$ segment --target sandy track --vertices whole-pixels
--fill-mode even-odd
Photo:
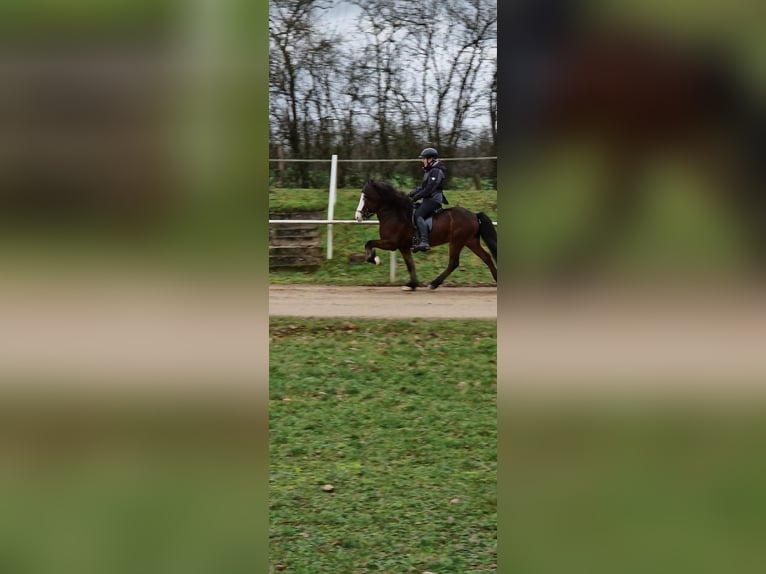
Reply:
[[[45,280],[38,279],[0,280],[0,392],[13,386],[31,389],[39,387],[29,381],[73,387],[80,386],[153,391],[173,387],[188,393],[198,380],[200,389],[223,393],[226,389],[254,391],[265,381],[268,341],[264,288],[245,282],[182,282],[172,279],[95,277]],[[341,287],[273,286],[268,290],[270,315],[403,318],[496,318],[496,288],[443,288],[433,291],[426,289],[407,294],[398,287]]]
[[[740,391],[763,392],[766,373],[766,297],[761,289],[732,286],[684,286],[672,286],[587,289],[580,291],[504,291],[504,321],[498,339],[499,366],[515,390],[535,393],[555,391],[565,398],[569,392],[588,397],[587,390],[614,395],[685,393],[698,398],[712,391],[717,399],[727,395],[740,396]],[[270,316],[286,315],[323,317],[424,318],[497,318],[497,287],[443,287],[434,291],[420,289],[413,293],[402,292],[399,287],[348,287],[270,286]]]
[[[71,279],[0,280],[0,392],[18,387],[27,392],[42,386],[54,385],[69,388],[145,390],[151,392],[172,388],[182,389],[187,396],[199,381],[199,390],[221,394],[229,389],[250,393],[258,389],[257,378],[266,372],[268,338],[263,307],[263,289],[246,283],[242,285],[153,279],[92,277]]]
[[[414,292],[404,292],[398,287],[340,287],[318,286],[285,286],[271,285],[269,289],[269,316],[334,317],[379,318],[472,318],[493,319],[497,317],[497,287],[441,287],[437,290],[419,289]]]
[[[158,390],[158,381],[176,382],[188,394],[192,380],[219,393],[226,388],[255,390],[265,379],[268,343],[264,290],[260,285],[229,285],[149,281],[63,282],[0,283],[0,386],[18,379],[25,388],[30,379],[93,382],[97,387],[125,380],[124,388]],[[683,388],[698,394],[706,384],[725,391],[739,387],[766,391],[766,291],[762,288],[693,285],[675,289],[635,287],[573,292],[503,289],[503,319],[498,335],[498,366],[508,379],[528,388],[558,388],[549,381],[560,381],[580,393],[585,384],[600,388],[623,388],[614,381],[639,382],[642,388]],[[376,318],[497,318],[497,287],[448,287],[402,292],[398,286],[372,287],[284,286],[269,286],[269,316]]]

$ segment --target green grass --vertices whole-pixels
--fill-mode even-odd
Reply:
[[[327,211],[329,194],[327,190],[313,189],[269,189],[269,212],[298,211],[321,211],[326,215]],[[346,206],[345,201],[347,194],[343,192],[343,206]],[[348,218],[353,218],[353,214]]]
[[[496,321],[345,321],[272,318],[270,324],[270,560],[273,568],[282,563],[293,573],[358,572],[420,573],[424,571],[466,573],[496,571]],[[334,493],[323,492],[324,484],[333,484]]]
[[[503,545],[500,565],[503,572],[573,573],[577,574],[666,572],[673,573],[761,572],[764,558],[762,532],[766,508],[766,465],[761,454],[766,433],[762,405],[753,408],[701,407],[675,404],[656,407],[550,405],[530,408],[517,404],[501,404],[502,420],[509,423],[500,457],[505,489],[500,493],[502,524],[499,535]]]
[[[588,248],[598,269],[616,277],[687,276],[698,277],[727,275],[740,272],[747,267],[748,260],[739,223],[711,191],[711,185],[692,170],[686,170],[672,161],[660,161],[644,174],[642,180],[626,182],[640,186],[639,201],[631,208],[629,221],[615,227],[613,233],[604,234],[598,245]],[[538,164],[532,163],[504,178],[515,183],[513,194],[504,199],[502,205],[506,231],[500,238],[508,264],[515,274],[544,275],[569,262],[573,248],[597,225],[607,223],[598,214],[597,192],[606,182],[603,162],[595,151],[586,147],[575,149],[565,147]]]
[[[60,220],[51,223],[44,221],[35,224],[9,221],[0,230],[0,262],[5,270],[25,271],[31,268],[38,268],[64,273],[88,272],[92,270],[129,270],[198,275],[217,273],[251,276],[262,273],[262,267],[255,262],[265,260],[267,238],[262,227],[253,226],[257,211],[254,196],[227,191],[214,196],[189,198],[174,205],[167,215],[147,222],[114,224],[110,220],[96,221],[84,217],[79,221]]]
[[[33,397],[21,400],[12,393],[3,393],[0,441],[3,445],[0,484],[0,570],[7,573],[112,574],[199,574],[212,572],[245,573],[264,571],[266,523],[260,510],[266,507],[266,495],[261,487],[267,475],[264,440],[254,433],[252,406],[221,404],[215,399],[186,410],[184,397],[164,405],[109,398],[98,393],[83,400],[68,393],[57,401],[42,399],[32,391]]]
[[[278,284],[374,285],[389,285],[389,252],[378,252],[382,260],[381,266],[349,263],[348,255],[364,253],[364,245],[367,240],[380,238],[377,225],[363,224],[344,224],[333,226],[333,259],[324,261],[320,268],[314,272],[296,271],[279,271],[269,273],[269,283]],[[328,191],[322,190],[273,189],[269,192],[270,210],[297,209],[327,209]],[[492,275],[482,261],[467,249],[461,255],[460,265],[449,277],[443,285],[495,285]],[[451,205],[464,207],[476,212],[483,210],[493,221],[497,221],[497,194],[493,191],[447,191],[447,196]],[[419,281],[424,284],[435,278],[446,268],[448,261],[448,246],[439,246],[426,253],[415,254],[415,264]],[[335,219],[352,220],[361,194],[359,189],[343,189],[337,191],[337,201],[334,211]],[[406,268],[402,257],[398,254],[396,272],[397,283],[404,284],[408,279]],[[326,243],[326,226],[321,226],[321,243],[324,254]]]
[[[177,16],[179,5],[175,0],[158,1],[154,0],[113,0],[106,2],[95,0],[69,0],[65,2],[53,2],[49,0],[5,0],[0,6],[0,32],[10,36],[34,37],[46,32],[59,36],[81,36],[86,34],[92,37],[128,31],[134,33],[152,31],[167,31],[168,27]]]
[[[46,471],[23,472],[5,468],[0,486],[6,494],[3,498],[3,517],[0,521],[0,562],[5,572],[57,572],[65,574],[149,572],[167,574],[198,573],[218,571],[251,573],[259,558],[252,548],[252,534],[259,520],[241,515],[243,505],[260,506],[253,490],[254,464],[230,464],[211,456],[204,458],[192,455],[185,461],[156,458],[102,454],[92,461],[70,462],[63,470],[58,463],[47,463]]]

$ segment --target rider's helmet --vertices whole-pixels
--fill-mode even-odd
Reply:
[[[419,158],[423,159],[424,158],[432,159],[437,157],[438,153],[436,149],[431,147],[430,147],[423,149],[419,156]]]

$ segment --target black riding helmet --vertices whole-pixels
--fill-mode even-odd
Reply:
[[[424,149],[423,150],[418,157],[422,159],[425,158],[436,158],[438,155],[437,149],[429,147]]]

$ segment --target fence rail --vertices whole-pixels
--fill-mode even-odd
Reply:
[[[395,162],[400,163],[412,161],[418,163],[421,159],[413,158],[404,158],[400,159],[338,159],[337,163],[378,163]],[[269,162],[286,163],[330,163],[333,159],[279,159],[269,158]],[[467,161],[490,160],[497,160],[497,156],[483,156],[481,157],[440,158],[439,161]]]
[[[377,224],[379,220],[368,220],[360,222],[353,220],[340,220],[318,219],[270,219],[268,224],[346,224],[356,224],[360,223],[367,224]]]

